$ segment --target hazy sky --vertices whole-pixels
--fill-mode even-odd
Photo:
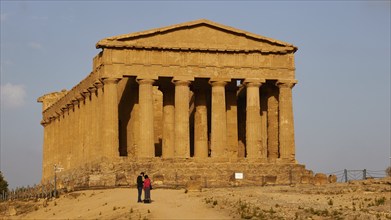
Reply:
[[[149,1],[145,2],[129,1],[54,1],[5,1],[1,0],[1,143],[0,168],[11,187],[39,183],[41,176],[43,129],[41,125],[41,104],[36,102],[38,97],[47,93],[71,88],[90,73],[92,66],[92,59],[99,51],[95,47],[96,42],[106,37],[150,29],[204,18],[226,25],[293,44],[299,48],[296,54],[296,76],[299,82],[293,89],[297,160],[313,171],[327,173],[344,169],[356,169],[383,170],[390,164],[390,24],[390,1],[219,1],[212,2],[202,1]]]

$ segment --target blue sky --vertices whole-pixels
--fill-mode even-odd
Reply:
[[[331,172],[344,169],[356,169],[383,170],[390,165],[390,26],[390,1],[186,1],[79,1],[1,1],[1,142],[0,169],[12,187],[38,183],[41,177],[43,129],[40,124],[41,116],[41,106],[35,99],[46,93],[71,88],[91,72],[92,59],[99,51],[95,47],[96,42],[105,37],[151,29],[203,18],[257,34],[291,43],[300,48],[296,53],[296,76],[299,82],[293,89],[297,160],[315,172]]]

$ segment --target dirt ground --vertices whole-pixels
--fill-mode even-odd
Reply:
[[[221,188],[212,188],[204,189],[200,192],[188,192],[184,189],[175,190],[154,188],[151,192],[153,202],[149,204],[137,203],[137,190],[133,188],[121,188],[101,190],[91,190],[79,191],[61,195],[60,198],[49,200],[0,202],[0,219],[138,219],[142,220],[151,219],[391,219],[391,177],[386,178],[361,181],[354,181],[347,183],[335,183],[322,186],[306,185]]]

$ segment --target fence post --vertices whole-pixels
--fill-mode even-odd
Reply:
[[[366,176],[367,173],[365,168],[363,171],[363,180],[366,180],[367,178],[367,174]]]
[[[348,182],[347,169],[344,169],[344,172],[345,182]]]

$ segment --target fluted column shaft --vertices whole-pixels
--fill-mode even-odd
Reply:
[[[66,126],[67,114],[67,109],[63,107],[61,110],[63,112],[61,116],[61,122],[60,126],[61,132],[61,139],[62,145],[60,149],[59,150],[61,157],[60,156],[58,162],[62,164],[65,169],[67,165],[66,160],[67,151],[68,151],[67,147],[67,142],[66,142],[68,137],[67,136]]]
[[[190,93],[189,86],[190,82],[183,80],[179,80],[174,82],[175,86],[175,130],[175,157],[180,158],[190,158],[190,138],[189,133],[190,129],[189,120],[189,97]]]
[[[232,82],[231,84],[226,90],[226,99],[227,109],[226,113],[227,121],[227,148],[229,153],[229,157],[232,158],[237,158],[238,156],[238,119],[237,98],[237,89],[236,84],[232,87]]]
[[[166,86],[161,88],[163,95],[163,129],[162,134],[163,138],[162,143],[162,157],[165,158],[174,158],[175,154],[174,146],[175,144],[175,97],[174,86]]]
[[[293,111],[292,98],[292,89],[296,82],[297,81],[277,81],[277,85],[279,88],[279,141],[280,157],[291,162],[295,162],[295,150],[294,129]]]
[[[79,94],[76,98],[77,98],[79,107],[79,113],[78,128],[79,132],[78,143],[80,150],[79,149],[81,163],[83,163],[87,162],[86,157],[84,145],[85,131],[85,123],[86,125],[85,118],[85,105],[84,100],[85,100],[84,96],[81,95],[83,94]]]
[[[71,156],[72,152],[71,139],[70,123],[70,112],[71,110],[69,106],[67,106],[66,109],[64,116],[64,124],[65,142],[65,152],[64,157],[66,154],[66,157],[64,167],[66,169],[70,169],[71,167]]]
[[[203,88],[198,88],[196,89],[195,90],[195,104],[194,127],[194,157],[199,158],[207,158],[208,156],[208,126],[207,107],[207,103],[206,90]]]
[[[79,127],[80,121],[80,113],[79,102],[77,99],[73,99],[75,100],[72,100],[73,108],[73,120],[72,125],[74,132],[72,138],[73,136],[73,151],[74,156],[73,160],[74,162],[73,167],[75,167],[79,165],[82,161],[81,156],[82,156],[80,140],[80,131]]]
[[[68,113],[69,113],[68,117],[69,123],[68,122],[69,136],[70,136],[69,141],[70,152],[69,155],[69,164],[70,168],[74,168],[77,160],[77,153],[75,143],[76,145],[75,136],[76,133],[74,128],[75,122],[75,108],[73,104],[68,104],[69,109]]]
[[[118,148],[119,148],[118,129],[118,102],[117,87],[118,79],[114,78],[107,78],[103,80],[104,87],[103,98],[104,119],[103,128],[103,148],[106,156],[110,158],[111,157],[118,157],[119,153]]]
[[[261,86],[261,82],[247,82],[246,85],[246,141],[247,157],[252,159],[257,158],[262,158],[267,155],[263,155],[262,146],[261,124],[260,105],[259,87]]]
[[[134,157],[138,155],[137,152],[138,147],[140,142],[140,134],[141,130],[140,128],[140,124],[139,97],[139,87],[137,83],[132,87],[131,92],[132,94],[130,103],[131,111],[130,120],[127,127],[128,132],[127,139],[128,147],[127,151],[128,157]]]
[[[50,163],[49,159],[50,155],[50,122],[51,124],[50,119],[49,120],[42,122],[42,124],[44,127],[44,138],[43,157],[43,164],[42,162],[43,173],[47,175],[45,175],[46,179],[49,175],[50,171]]]
[[[91,143],[95,140],[93,140],[92,130],[94,129],[93,125],[97,119],[94,119],[92,114],[91,113],[93,109],[92,103],[91,100],[91,94],[88,90],[84,90],[86,91],[83,91],[84,103],[84,109],[86,113],[83,119],[84,125],[84,133],[82,141],[82,146],[84,150],[86,156],[86,161],[90,162],[91,161],[96,157],[98,153],[103,154],[102,150],[95,149],[97,148]]]
[[[225,92],[225,88],[226,82],[222,81],[213,81],[209,83],[211,83],[212,87],[211,120],[211,157],[225,157],[227,152],[227,146],[226,139],[227,141],[226,122],[226,107]]]
[[[60,118],[60,114],[56,112],[57,114],[57,116],[54,121],[54,130],[56,143],[55,146],[55,151],[53,157],[54,163],[58,164],[59,163],[58,159],[60,156],[60,151],[59,151],[61,147],[62,143],[61,144],[61,139],[60,137],[61,133],[59,129]]]
[[[98,154],[99,157],[104,156],[102,152],[103,152],[103,135],[104,129],[102,126],[104,123],[104,107],[103,109],[104,86],[101,81],[97,80],[94,84],[96,90],[93,94],[89,91],[90,94],[89,99],[89,109],[88,113],[90,121],[89,127],[90,131],[89,131],[93,138],[91,139],[87,146],[90,150],[92,149],[94,157],[89,160],[96,159]],[[89,148],[88,146],[93,146]]]
[[[278,118],[278,101],[276,92],[272,89],[270,88],[266,91],[268,92],[267,105],[268,106],[267,111],[267,133],[268,141],[267,139],[268,153],[268,158],[272,160],[277,159],[279,156],[278,145],[278,141],[279,137],[278,130],[279,125],[278,124],[279,119]]]
[[[153,86],[154,80],[150,79],[138,79],[139,87],[139,96],[140,118],[139,116],[140,122],[140,131],[139,136],[140,134],[139,144],[136,150],[138,157],[145,158],[150,158],[155,156],[154,147],[154,128],[153,105]]]

